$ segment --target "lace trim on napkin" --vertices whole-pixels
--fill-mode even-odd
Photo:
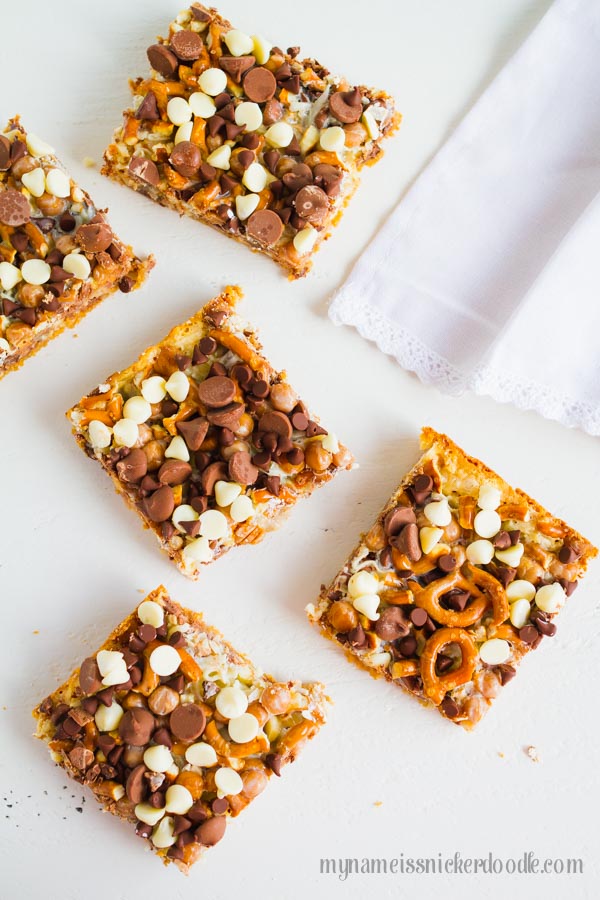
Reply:
[[[600,435],[600,409],[590,403],[551,391],[546,387],[533,381],[512,379],[505,370],[500,371],[489,365],[478,367],[467,374],[433,351],[407,330],[395,324],[377,310],[344,290],[336,296],[329,309],[329,316],[336,325],[350,325],[356,328],[362,337],[375,342],[381,351],[395,358],[402,367],[414,373],[424,384],[432,384],[442,390],[455,396],[469,390],[476,394],[489,396],[500,402],[513,404],[523,410],[533,410],[547,418],[555,420],[568,427],[578,427],[593,435]]]

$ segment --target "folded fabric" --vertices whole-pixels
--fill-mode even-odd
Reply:
[[[351,324],[419,378],[453,394],[469,389],[600,435],[600,3],[596,0],[556,0],[542,21],[471,110],[368,247],[331,303],[329,314],[335,324]]]

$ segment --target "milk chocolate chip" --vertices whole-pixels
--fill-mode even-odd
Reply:
[[[102,252],[108,248],[112,242],[113,238],[113,234],[109,225],[103,222],[81,225],[75,235],[75,240],[85,252],[94,253]]]
[[[249,100],[259,103],[265,102],[271,99],[274,95],[276,91],[277,85],[275,78],[271,71],[263,67],[255,67],[248,72],[243,81],[243,88]]]
[[[161,74],[168,77],[172,76],[176,71],[178,67],[178,60],[175,54],[162,44],[157,44],[150,46],[147,50],[147,57],[152,67]]]
[[[163,522],[170,518],[175,507],[174,495],[171,489],[168,485],[164,485],[157,490],[143,501],[142,505],[146,514],[151,521],[156,522]]]
[[[156,186],[159,181],[159,173],[156,164],[151,160],[140,156],[131,158],[128,168],[130,173],[144,182],[152,186]]]
[[[202,709],[198,705],[191,703],[186,703],[178,706],[171,714],[169,720],[169,724],[171,731],[176,738],[186,742],[190,742],[196,739],[203,733],[206,723],[206,717]]]
[[[247,221],[246,227],[246,231],[248,235],[263,245],[270,246],[276,243],[283,233],[283,223],[278,215],[273,210],[263,209],[254,212]]]
[[[11,187],[0,192],[0,222],[11,227],[16,227],[28,223],[31,218],[31,213],[29,203],[26,197],[19,191]]]
[[[225,376],[214,376],[207,379],[199,385],[198,390],[199,399],[209,408],[220,408],[226,406],[231,403],[234,398],[236,389],[235,383],[229,378]]]
[[[337,92],[331,95],[329,102],[331,114],[342,123],[348,124],[357,122],[361,117],[363,110],[360,91],[356,89],[349,92]]]

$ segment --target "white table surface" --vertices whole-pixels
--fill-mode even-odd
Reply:
[[[109,212],[114,229],[141,252],[153,251],[159,261],[146,287],[131,296],[116,295],[0,384],[2,416],[1,463],[0,587],[5,616],[1,664],[1,897],[12,898],[219,898],[388,897],[523,897],[543,891],[545,898],[591,897],[598,884],[598,769],[597,664],[599,564],[566,607],[555,640],[546,640],[474,734],[463,733],[398,691],[354,668],[305,621],[304,607],[335,572],[405,471],[416,460],[419,427],[427,423],[442,430],[598,543],[599,440],[483,398],[451,399],[425,387],[349,329],[335,329],[326,318],[327,300],[367,241],[445,136],[542,15],[549,0],[372,0],[366,4],[304,0],[303,4],[227,1],[221,11],[244,29],[263,32],[285,47],[293,43],[353,79],[385,87],[395,95],[406,122],[379,165],[364,174],[364,184],[307,279],[290,284],[270,262],[109,182],[82,164],[86,155],[98,160],[127,101],[127,77],[146,72],[145,49],[179,9],[176,0],[93,3],[31,1],[2,7],[1,119],[20,111],[26,126],[53,144],[72,173]],[[32,739],[31,707],[57,686],[143,596],[162,582],[177,600],[198,609],[261,666],[279,676],[323,680],[335,702],[328,725],[293,767],[241,816],[188,879],[151,857],[126,826],[99,812],[88,795],[80,813],[82,791],[48,761],[46,748]],[[256,547],[237,550],[207,570],[200,583],[187,582],[161,554],[99,468],[85,459],[72,438],[63,411],[106,375],[124,366],[230,281],[246,288],[243,311],[260,329],[267,354],[352,449],[361,464],[296,508],[285,526]],[[364,875],[340,879],[319,874],[320,857],[436,857],[442,854],[518,856],[529,849],[540,856],[583,857],[584,876]],[[529,744],[538,748],[538,764],[524,753]]]

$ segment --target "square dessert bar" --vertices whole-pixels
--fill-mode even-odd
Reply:
[[[237,816],[265,788],[270,777],[295,759],[300,747],[316,733],[325,721],[327,698],[320,683],[279,682],[257,670],[250,660],[226,643],[218,631],[205,624],[201,615],[178,606],[161,586],[116,628],[98,652],[84,660],[68,679],[32,712],[38,723],[36,736],[48,743],[52,757],[75,780],[89,787],[105,809],[135,826],[135,831],[167,864],[173,862],[186,873],[204,852],[223,838],[229,817]]]
[[[341,644],[350,659],[373,674],[395,682],[452,721],[470,729],[479,721],[526,654],[556,632],[555,616],[576,587],[596,549],[583,537],[474,458],[468,456],[447,437],[425,427],[421,441],[424,454],[407,476],[330,586],[307,611],[312,622],[319,625],[325,636]]]
[[[55,156],[52,148],[33,134],[27,134],[17,117],[9,122],[4,134],[0,134],[0,378],[8,371],[15,368],[66,327],[71,327],[96,304],[118,288],[125,293],[139,286],[154,263],[151,258],[142,263],[113,233],[102,211],[96,207],[87,193],[74,183]]]
[[[299,60],[297,46],[284,52],[260,36],[250,36],[234,28],[213,9],[194,3],[170,24],[167,38],[161,38],[147,49],[152,75],[131,81],[132,103],[106,152],[103,173],[183,215],[202,221],[272,257],[295,279],[308,273],[312,255],[329,235],[358,184],[361,166],[374,163],[382,154],[380,141],[398,128],[400,118],[389,95],[335,77],[313,59]]]
[[[202,568],[236,544],[255,543],[279,524],[280,517],[298,500],[354,462],[350,452],[318,422],[285,379],[285,372],[277,373],[260,353],[260,346],[250,326],[237,316],[233,307],[241,295],[239,288],[229,287],[189,320],[174,328],[161,343],[146,350],[130,368],[113,375],[68,412],[77,441],[89,456],[98,460],[111,477],[117,489],[155,533],[162,547],[185,575],[196,579]]]

